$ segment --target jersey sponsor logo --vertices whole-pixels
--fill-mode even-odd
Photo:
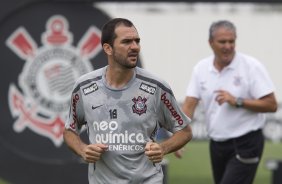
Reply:
[[[208,90],[207,89],[207,85],[206,81],[200,81],[200,89],[204,91]]]
[[[94,110],[104,105],[102,104],[103,105],[93,106],[92,104],[92,110]]]
[[[95,83],[94,83],[89,86],[85,88],[83,88],[83,91],[84,95],[87,95],[93,92],[98,90],[98,85]]]
[[[75,130],[75,126],[77,123],[77,112],[76,114],[77,107],[76,109],[77,105],[77,104],[79,100],[79,95],[77,94],[75,94],[72,99],[72,105],[71,103],[72,111],[72,117],[73,121],[70,125],[70,127],[74,130]]]
[[[234,76],[234,79],[233,84],[236,86],[241,86],[242,84],[242,77],[240,76]]]
[[[135,103],[134,104],[132,107],[133,113],[135,113],[139,115],[139,116],[144,113],[146,113],[147,107],[147,105],[145,104],[147,100],[145,97],[143,98],[140,96],[139,95],[136,99],[135,97],[131,100]]]
[[[157,88],[150,85],[146,84],[142,82],[139,89],[140,89],[148,93],[153,95],[154,94],[155,94],[156,89]]]
[[[173,117],[177,120],[178,124],[181,125],[183,124],[183,120],[179,114],[175,109],[173,105],[171,103],[169,99],[167,99],[166,94],[167,93],[165,93],[161,95],[161,100],[165,105],[168,109]]]
[[[79,42],[76,49],[71,45],[73,41],[73,35],[69,30],[68,21],[64,16],[58,15],[53,15],[46,21],[46,31],[41,34],[42,47],[38,47],[32,37],[24,27],[20,27],[14,31],[6,41],[6,44],[17,56],[26,61],[22,71],[19,77],[19,87],[22,89],[18,89],[15,84],[10,84],[9,95],[9,106],[13,117],[17,118],[13,127],[15,132],[20,133],[26,128],[28,128],[39,135],[44,136],[52,140],[54,144],[58,147],[63,143],[63,135],[64,123],[66,119],[69,106],[69,98],[71,91],[76,79],[83,74],[92,71],[93,69],[89,59],[93,57],[101,50],[100,41],[100,32],[95,26],[91,26]],[[76,120],[75,114],[73,119]]]
[[[123,131],[125,132],[120,132],[118,127],[119,123],[116,121],[109,121],[111,122],[104,121],[98,122],[94,121],[93,123],[93,127],[95,132],[95,139],[96,143],[101,143],[109,145],[108,151],[137,151],[144,150],[144,145],[145,141],[144,136],[142,132],[131,132],[127,130]]]

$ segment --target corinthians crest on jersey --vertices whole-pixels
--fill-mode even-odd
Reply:
[[[63,135],[64,123],[67,117],[69,102],[71,91],[76,79],[83,74],[92,71],[93,69],[89,59],[96,56],[101,50],[100,41],[100,30],[94,26],[91,26],[80,40],[76,48],[72,46],[73,36],[69,29],[68,21],[64,16],[58,15],[54,15],[47,20],[46,25],[46,31],[41,34],[41,38],[42,46],[38,47],[32,37],[24,27],[20,27],[12,33],[10,37],[6,40],[6,45],[19,57],[25,61],[22,71],[18,77],[18,81],[19,89],[15,84],[11,83],[9,89],[9,106],[11,113],[16,120],[13,125],[13,129],[19,133],[28,128],[36,133],[51,139],[56,146],[60,146],[63,141]]]

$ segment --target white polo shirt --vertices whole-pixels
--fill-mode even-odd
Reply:
[[[225,90],[232,94],[233,96],[248,99],[257,99],[274,92],[274,86],[266,70],[262,64],[254,58],[237,52],[234,58],[230,65],[226,67],[220,72],[213,66],[214,56],[211,56],[202,60],[194,67],[191,80],[187,88],[186,95],[200,99],[202,101],[205,112],[205,116],[208,134],[210,138],[216,141],[221,141],[241,136],[253,130],[257,130],[263,127],[265,122],[265,114],[252,111],[242,108],[237,108],[226,103],[219,105],[215,100],[216,95],[215,90]]]

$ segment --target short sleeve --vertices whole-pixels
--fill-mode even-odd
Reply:
[[[252,74],[251,88],[250,86],[252,96],[253,96],[258,99],[273,92],[274,90],[274,85],[269,75],[264,66],[260,63],[256,63],[256,64],[253,68],[252,72],[251,76]]]
[[[197,79],[197,75],[196,68],[194,68],[192,72],[191,78],[188,85],[187,84],[186,92],[186,96],[193,97],[200,99],[198,84]]]
[[[159,100],[160,98],[159,104],[160,106],[158,115],[161,126],[171,132],[175,132],[182,129],[188,125],[188,124],[191,120],[185,114],[181,109],[173,94],[173,93],[170,88],[165,88],[167,89],[161,89],[160,91],[160,95]]]
[[[84,117],[83,104],[82,97],[80,92],[79,87],[75,87],[73,91],[71,97],[70,103],[69,114],[68,119],[65,125],[65,129],[69,129],[77,133],[79,133],[81,128],[84,123],[85,125]]]

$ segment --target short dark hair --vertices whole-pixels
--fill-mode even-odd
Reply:
[[[122,18],[115,18],[113,19],[112,19],[106,23],[104,25],[102,29],[101,43],[103,47],[104,42],[105,43],[107,43],[112,46],[114,41],[117,36],[115,33],[115,28],[122,24],[123,25],[127,27],[134,27],[133,23],[130,20]]]

